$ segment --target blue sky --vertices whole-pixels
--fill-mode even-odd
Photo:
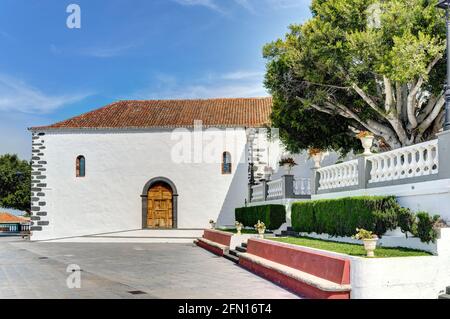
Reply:
[[[30,159],[30,137],[26,127],[52,123],[102,106],[117,100],[125,99],[206,98],[213,97],[243,97],[268,95],[262,85],[265,63],[261,55],[262,45],[285,35],[289,24],[302,22],[309,18],[309,0],[70,0],[0,0],[0,153],[16,153],[24,159]],[[66,7],[73,2],[81,7],[81,29],[69,29],[66,25]]]

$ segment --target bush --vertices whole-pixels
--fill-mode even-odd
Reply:
[[[431,216],[425,212],[419,212],[416,214],[417,220],[417,224],[414,230],[414,235],[420,238],[422,242],[430,243],[431,242],[435,242],[438,236],[437,226],[440,221],[440,216],[438,215]]]
[[[297,203],[293,203],[291,218],[294,230],[300,232],[307,232],[326,233],[332,236],[350,236],[354,235],[356,228],[362,228],[372,232],[381,237],[386,231],[397,227],[397,213],[401,208],[398,204],[394,196],[372,197],[366,196],[364,197],[352,197],[346,198],[321,200]]]
[[[410,209],[406,208],[402,208],[398,211],[397,218],[398,222],[398,226],[400,227],[402,232],[405,233],[406,238],[408,238],[408,233],[414,234],[416,232],[415,227],[416,229],[416,218],[415,214],[410,211]]]
[[[235,209],[235,216],[236,220],[242,223],[246,227],[253,227],[259,220],[265,224],[267,229],[271,230],[275,230],[281,227],[282,224],[286,222],[286,210],[284,205],[263,205],[259,206],[245,207]]]

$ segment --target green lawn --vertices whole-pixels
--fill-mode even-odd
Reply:
[[[274,241],[281,242],[314,248],[336,252],[353,256],[366,257],[366,252],[363,245],[343,243],[304,237],[294,238],[296,237],[285,237],[281,238],[266,238]],[[375,251],[375,257],[379,258],[394,257],[426,256],[433,255],[428,252],[398,247],[396,248],[386,248],[378,247]]]

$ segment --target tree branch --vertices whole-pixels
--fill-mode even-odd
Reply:
[[[393,105],[394,101],[393,94],[393,90],[391,82],[386,76],[383,76],[384,85],[385,91],[385,111],[388,113]]]
[[[417,94],[420,89],[425,81],[425,76],[429,74],[438,61],[442,58],[442,54],[438,54],[433,60],[427,67],[425,75],[420,76],[416,83],[412,86],[412,88],[408,96],[407,103],[407,111],[408,119],[411,129],[415,129],[418,125],[418,121],[415,114],[416,107],[416,103],[414,103]]]
[[[431,125],[439,115],[442,110],[444,105],[445,105],[445,96],[440,96],[442,97],[438,100],[430,114],[423,121],[419,126],[418,129],[418,133],[419,131],[417,138],[420,140],[424,133]]]

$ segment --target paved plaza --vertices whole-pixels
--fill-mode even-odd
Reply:
[[[83,243],[35,243],[26,241],[18,237],[0,237],[0,298],[173,298],[177,299],[196,298],[270,299],[299,298],[291,293],[245,270],[225,259],[216,256],[191,244]],[[81,288],[69,289],[66,282],[68,277],[75,274],[66,270],[72,263],[81,267]]]

